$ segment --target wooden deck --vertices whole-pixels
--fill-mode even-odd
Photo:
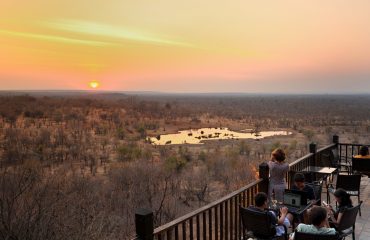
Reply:
[[[361,215],[363,216],[357,216],[355,231],[356,235],[356,240],[369,240],[370,238],[370,178],[366,177],[362,177],[361,182],[361,191],[360,198],[363,202],[361,209]],[[322,199],[326,199],[326,190],[324,187],[322,195]],[[353,204],[357,206],[357,197],[352,197]],[[333,196],[331,196],[331,202],[332,206],[335,206],[335,201]],[[353,239],[351,238],[353,237],[349,236],[345,239]]]

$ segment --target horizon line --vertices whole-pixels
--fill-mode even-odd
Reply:
[[[231,91],[223,92],[219,91],[209,92],[193,92],[187,91],[183,92],[179,91],[163,91],[141,90],[100,90],[78,89],[74,90],[68,89],[53,89],[41,90],[35,89],[29,90],[13,89],[11,90],[0,90],[0,93],[34,93],[36,92],[41,93],[43,92],[48,93],[62,92],[67,93],[67,92],[74,93],[82,93],[97,94],[101,93],[112,94],[112,93],[119,94],[124,94],[122,93],[131,94],[145,94],[168,95],[227,95],[370,95],[370,92],[317,92],[319,93],[311,92],[285,92],[287,93],[279,92],[235,92]]]

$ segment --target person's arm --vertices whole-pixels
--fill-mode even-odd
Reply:
[[[268,165],[270,169],[270,171],[273,167],[273,161],[271,159],[268,163]]]
[[[326,217],[324,227],[329,228],[330,228],[329,219],[327,218]]]
[[[336,220],[334,221],[333,219],[334,224],[337,224],[335,225],[339,224],[343,215],[343,213],[341,212],[339,212]]]
[[[339,223],[342,216],[342,212],[341,214],[340,211],[338,215],[337,218],[335,218],[335,214],[333,209],[332,206],[329,205],[327,206],[329,218],[332,223],[336,225]]]
[[[288,208],[284,207],[283,207],[281,208],[280,209],[280,218],[278,220],[278,225],[283,225],[284,223],[284,221],[288,213]]]

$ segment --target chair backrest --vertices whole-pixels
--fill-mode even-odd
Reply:
[[[317,201],[317,205],[321,206],[321,198],[323,183],[322,179],[321,181],[318,181],[310,183],[305,183],[309,186],[313,188],[315,196],[315,198]]]
[[[294,239],[297,240],[335,240],[339,239],[339,234],[337,233],[334,235],[320,234],[304,233],[295,231],[294,235]]]
[[[351,208],[345,209],[338,225],[337,228],[338,231],[342,231],[351,227],[354,227],[359,209],[362,203],[362,201],[356,206]]]
[[[251,231],[255,237],[260,238],[270,238],[275,236],[276,234],[276,229],[274,225],[272,224],[270,216],[269,216],[267,211],[263,212],[249,208],[246,208],[240,207],[240,213],[242,221],[243,226],[247,231]]]
[[[353,171],[362,172],[370,172],[370,159],[368,158],[356,158],[352,157],[352,169]]]
[[[347,191],[358,191],[360,190],[361,180],[361,175],[359,174],[348,175],[338,174],[337,176],[336,189],[341,188],[342,188]]]

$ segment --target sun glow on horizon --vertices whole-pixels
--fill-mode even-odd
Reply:
[[[90,82],[89,83],[89,87],[93,89],[97,89],[100,85],[100,83],[98,81],[94,80]]]
[[[93,5],[87,1],[55,1],[39,0],[31,1],[14,0],[0,2],[0,56],[7,56],[0,58],[0,90],[55,89],[121,91],[199,92],[308,93],[370,93],[370,49],[368,45],[370,38],[370,1],[266,1],[235,1],[231,3],[222,1],[175,1],[171,0],[155,1],[122,1],[114,0],[108,4],[104,1],[95,1]]]

